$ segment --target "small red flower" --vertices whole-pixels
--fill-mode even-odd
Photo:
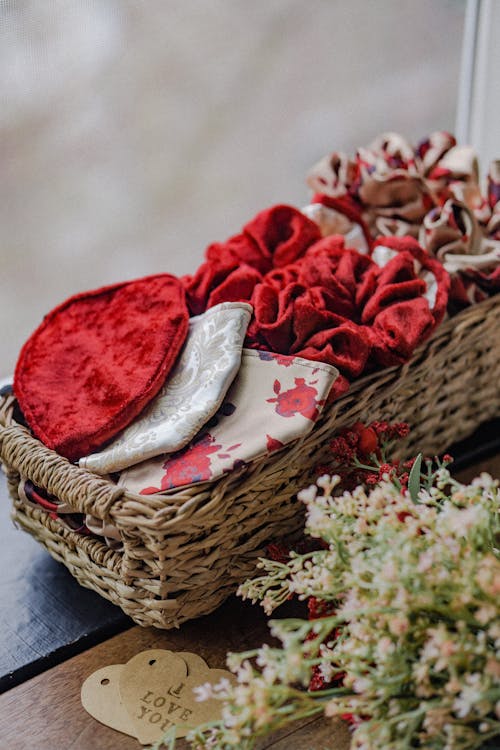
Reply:
[[[401,485],[403,489],[407,488],[409,477],[408,471],[403,473],[398,478]]]
[[[354,457],[355,453],[354,448],[350,445],[344,437],[340,436],[331,441],[330,446],[335,462],[341,464],[349,464]]]
[[[376,433],[381,438],[386,441],[404,438],[409,434],[410,429],[408,424],[403,422],[399,423],[390,423],[386,421],[373,421],[370,426]]]
[[[388,429],[390,424],[386,421],[375,421],[371,423],[372,430],[373,428],[377,435],[384,435]]]
[[[386,440],[397,439],[401,439],[407,437],[410,431],[408,423],[400,422],[402,423],[393,423],[389,425],[386,434]]]
[[[411,517],[412,517],[411,513],[410,513],[407,511],[402,511],[398,513],[397,514],[397,518],[401,523],[405,523],[406,518]]]
[[[375,452],[378,447],[378,438],[375,429],[371,426],[366,427],[360,422],[354,424],[352,430],[357,433],[359,437],[358,444],[358,452],[364,455],[368,455]]]
[[[379,480],[383,478],[384,475],[388,475],[390,477],[394,475],[395,471],[395,466],[391,464],[387,463],[384,463],[379,466]]]
[[[349,726],[354,726],[352,727],[358,726],[360,722],[357,716],[356,718],[352,713],[345,713],[340,716],[341,719],[346,722]]]
[[[359,433],[356,431],[352,429],[348,430],[347,430],[343,433],[346,440],[348,444],[356,448],[359,442]]]
[[[317,665],[312,668],[312,676],[309,683],[308,690],[313,691],[323,690],[329,686],[323,677],[321,673],[320,667]]]

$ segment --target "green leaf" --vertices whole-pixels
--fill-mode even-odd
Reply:
[[[415,460],[410,472],[408,482],[408,488],[411,498],[413,502],[417,502],[418,496],[420,489],[421,463],[422,465],[422,453],[419,453]]]

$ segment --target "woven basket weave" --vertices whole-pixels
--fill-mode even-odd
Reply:
[[[50,450],[13,421],[13,397],[4,398],[0,405],[0,450],[13,502],[13,517],[16,523],[38,539],[55,559],[63,562],[80,583],[114,602],[141,625],[170,628],[215,609],[253,570],[267,542],[292,534],[302,526],[302,510],[293,493],[312,481],[314,467],[328,457],[328,445],[336,430],[360,420],[364,422],[381,419],[410,422],[412,434],[401,443],[400,456],[422,451],[431,455],[466,437],[481,423],[500,414],[500,295],[470,308],[440,326],[431,339],[417,351],[410,363],[363,378],[353,384],[348,394],[325,409],[312,433],[276,455],[264,458],[217,481],[162,495],[139,496],[77,467]],[[124,544],[122,551],[111,550],[103,541],[76,533],[42,509],[22,501],[18,491],[21,477],[27,478],[80,513],[89,513],[118,527]]]

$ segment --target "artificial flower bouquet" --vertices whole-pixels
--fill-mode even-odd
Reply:
[[[193,748],[252,750],[260,738],[299,719],[322,714],[347,720],[352,728],[351,748],[359,750],[404,750],[409,747],[460,750],[496,746],[500,735],[500,577],[499,524],[500,496],[498,483],[485,473],[466,486],[452,479],[446,463],[451,459],[392,461],[387,438],[404,435],[408,427],[378,422],[367,427],[357,424],[332,441],[332,462],[319,469],[335,472],[321,474],[315,483],[299,494],[306,507],[306,539],[298,544],[299,552],[274,543],[268,550],[272,557],[260,561],[263,574],[242,584],[239,594],[261,604],[269,614],[292,596],[307,601],[307,615],[302,618],[271,620],[271,633],[281,642],[279,647],[264,646],[252,652],[228,655],[228,664],[237,677],[237,683],[199,686],[199,698],[216,697],[224,701],[223,720],[194,730],[188,737]],[[164,743],[174,748],[175,732]]]
[[[0,396],[0,448],[18,525],[32,534],[83,583],[117,603],[139,624],[171,627],[212,610],[251,572],[268,539],[294,532],[303,523],[295,493],[313,477],[312,465],[326,455],[331,434],[350,424],[378,419],[406,420],[415,429],[398,444],[401,455],[411,455],[416,444],[430,454],[467,436],[481,423],[500,414],[500,359],[497,354],[500,330],[500,173],[496,162],[490,167],[486,186],[481,187],[474,153],[447,133],[436,132],[415,147],[390,132],[351,157],[335,152],[313,167],[307,181],[315,194],[303,209],[280,204],[261,211],[230,239],[208,245],[200,268],[179,279],[166,272],[74,295],[46,315],[20,352],[12,387]]]

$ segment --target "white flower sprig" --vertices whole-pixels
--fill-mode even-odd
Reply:
[[[328,603],[331,614],[314,620],[288,619],[271,621],[271,633],[281,641],[281,648],[263,647],[255,651],[229,656],[228,666],[237,675],[237,684],[211,693],[224,699],[223,720],[190,733],[192,748],[251,750],[258,738],[296,719],[324,712],[329,717],[350,714],[356,718],[351,747],[357,750],[402,750],[424,746],[438,750],[471,750],[500,735],[500,584],[498,483],[485,474],[467,486],[454,481],[447,470],[440,467],[413,500],[411,492],[383,479],[369,491],[360,486],[351,492],[340,493],[337,477],[324,476],[299,496],[307,507],[306,532],[326,543],[324,549],[301,555],[291,553],[289,563],[261,560],[264,575],[242,585],[240,595],[262,603],[269,613],[292,594],[304,599],[314,597]],[[314,667],[319,668],[326,682],[343,672],[342,684],[319,691],[307,690]]]

